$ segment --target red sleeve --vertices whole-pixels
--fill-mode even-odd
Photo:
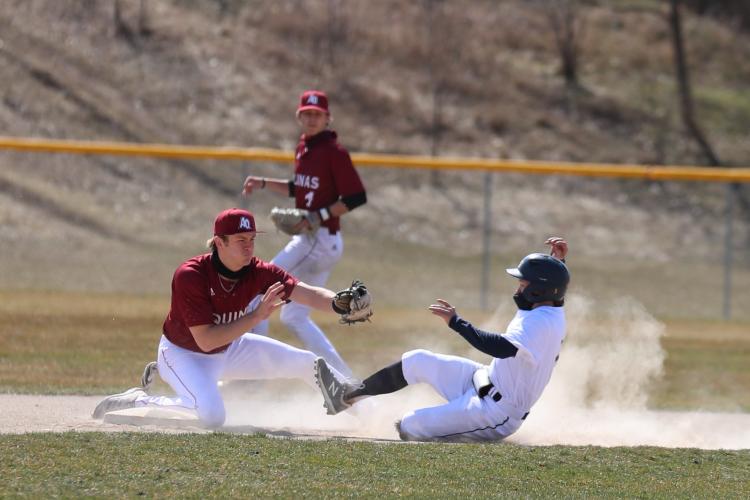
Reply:
[[[366,190],[351,160],[349,153],[344,148],[338,147],[332,159],[334,182],[338,193],[340,197],[344,197],[363,192]]]
[[[196,268],[182,267],[175,274],[173,281],[172,310],[183,319],[183,323],[188,327],[212,324],[214,323],[213,309],[209,294],[209,286],[206,278]]]
[[[264,261],[258,260],[257,269],[260,282],[260,294],[265,293],[268,288],[275,283],[280,282],[284,284],[284,291],[283,300],[288,300],[299,280],[295,277],[288,273],[283,269],[273,264]]]

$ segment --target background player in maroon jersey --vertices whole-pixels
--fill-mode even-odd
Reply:
[[[195,411],[204,426],[219,427],[225,422],[224,402],[217,386],[218,380],[297,378],[316,388],[314,370],[317,354],[299,349],[267,337],[247,333],[287,301],[296,302],[319,310],[332,312],[333,291],[302,282],[276,265],[262,261],[254,256],[254,243],[257,232],[253,215],[245,210],[233,208],[219,213],[214,224],[214,236],[208,241],[211,252],[188,259],[178,267],[173,277],[171,307],[163,326],[163,332],[157,354],[158,371],[162,379],[170,385],[177,395],[169,397],[148,395],[150,377],[145,377],[144,387],[137,387],[104,399],[94,410],[93,417],[100,418],[109,411],[140,406],[174,407]],[[248,304],[260,294],[261,299],[252,310]]]
[[[296,208],[305,209],[315,214],[321,221],[320,228],[314,231],[307,230],[295,235],[282,251],[271,261],[310,285],[324,286],[335,264],[340,260],[343,250],[343,242],[340,231],[340,216],[367,202],[365,189],[346,149],[338,143],[336,132],[328,128],[331,118],[326,94],[316,90],[308,90],[301,95],[296,114],[303,133],[296,148],[294,178],[290,180],[248,176],[244,182],[243,193],[248,196],[256,189],[266,189],[281,195],[294,197]],[[291,303],[282,307],[280,319],[303,343],[310,350],[323,357],[330,364],[349,377],[351,371],[322,331],[309,316],[310,308],[305,304]],[[257,328],[256,332],[267,332],[267,322]]]

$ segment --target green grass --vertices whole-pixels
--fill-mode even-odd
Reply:
[[[700,340],[666,339],[664,343],[668,356],[665,363],[666,377],[656,385],[653,400],[658,401],[659,406],[683,410],[699,408],[704,409],[733,411],[739,409],[743,411],[750,411],[750,394],[741,388],[750,387],[750,343],[744,341],[718,342],[710,339]]]
[[[0,392],[55,394],[98,394],[118,392],[137,382],[142,366],[154,358],[164,316],[168,308],[168,298],[163,296],[133,296],[118,294],[15,292],[0,292]],[[652,387],[648,402],[652,408],[677,410],[707,408],[717,411],[750,411],[750,393],[743,389],[750,386],[750,336],[747,323],[671,319],[664,322],[665,334],[660,343],[666,352],[663,375]],[[345,358],[359,375],[364,375],[398,358],[409,349],[439,345],[444,351],[468,355],[482,361],[484,357],[447,329],[442,322],[422,308],[377,306],[373,322],[352,327],[337,324],[336,317],[316,313],[316,319]],[[298,343],[274,318],[270,326],[275,337],[292,344]],[[617,329],[617,318],[594,319],[585,328]],[[462,314],[477,323],[490,319],[488,313],[461,309]]]
[[[750,485],[750,451],[720,451],[643,447],[627,448],[571,447],[567,446],[527,447],[507,443],[482,445],[284,439],[225,433],[202,434],[94,433],[71,432],[0,435],[0,497],[29,496],[90,496],[285,497],[498,497],[555,497],[744,498]],[[14,291],[0,293],[0,392],[97,394],[118,391],[135,383],[145,362],[152,359],[169,298],[162,296]],[[750,338],[746,324],[674,319],[666,322],[662,345],[667,353],[663,376],[652,388],[648,406],[660,409],[750,410],[750,373]],[[404,351],[438,339],[446,352],[467,353],[467,344],[420,308],[380,306],[372,323],[349,328],[335,323],[335,318],[318,315],[318,320],[345,357],[362,375],[395,359]],[[467,316],[478,321],[488,320],[488,313],[466,310]],[[271,329],[283,340],[295,343],[274,321]],[[602,328],[612,328],[612,317],[596,323]]]
[[[454,445],[294,440],[217,433],[204,435],[66,433],[0,436],[0,474],[4,479],[0,491],[1,496],[190,497],[252,497],[311,498],[361,496],[374,498],[404,496],[429,498],[484,497],[554,497],[742,498],[750,485],[750,451],[703,451],[691,449],[562,447],[524,447],[512,445]]]
[[[86,394],[112,390],[127,381],[125,374],[132,371],[135,364],[154,356],[161,324],[168,302],[166,298],[142,297],[129,297],[120,295],[36,292],[36,293],[3,293],[3,303],[0,307],[0,379],[0,390],[27,393],[63,393]]]

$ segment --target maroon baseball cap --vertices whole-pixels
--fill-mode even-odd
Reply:
[[[246,232],[264,232],[257,230],[255,223],[254,216],[247,210],[236,208],[232,208],[223,211],[217,215],[214,225],[214,235],[219,236],[226,236]]]
[[[327,95],[324,92],[316,90],[306,90],[300,97],[300,102],[296,112],[298,114],[304,110],[315,109],[329,114]]]

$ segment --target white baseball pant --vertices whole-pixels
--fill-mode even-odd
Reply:
[[[318,356],[309,351],[302,350],[273,339],[253,334],[245,334],[230,344],[224,352],[213,354],[204,354],[188,350],[175,345],[162,335],[157,354],[158,372],[161,378],[172,387],[176,396],[148,396],[139,398],[136,402],[137,406],[175,407],[194,411],[203,425],[213,428],[222,426],[226,416],[224,403],[217,384],[221,380],[300,379],[316,390],[314,363]]]
[[[502,440],[518,430],[523,422],[515,412],[508,412],[502,404],[494,401],[491,393],[483,398],[478,396],[472,382],[474,372],[478,369],[487,367],[471,360],[455,356],[439,354],[421,349],[407,352],[402,357],[402,365],[405,380],[410,384],[428,383],[448,402],[442,405],[414,410],[403,416],[400,424],[401,432],[412,440],[469,441],[493,441]]]
[[[333,235],[323,226],[315,234],[305,233],[293,236],[285,247],[271,262],[287,271],[304,283],[315,286],[324,286],[334,266],[341,258],[343,251],[343,241],[340,231]],[[282,323],[297,336],[306,348],[324,358],[326,362],[348,378],[352,378],[352,372],[321,329],[310,318],[310,307],[292,302],[281,307],[280,318]],[[267,335],[269,322],[263,321],[253,329],[253,333]],[[256,309],[260,296],[251,302],[248,310]]]

